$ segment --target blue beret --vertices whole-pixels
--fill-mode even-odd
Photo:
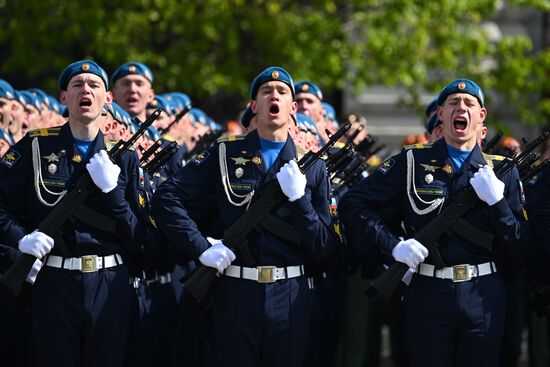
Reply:
[[[316,85],[308,81],[301,81],[295,84],[295,88],[296,94],[305,93],[309,93],[315,95],[318,99],[322,101],[323,100],[323,96],[320,88]]]
[[[256,114],[251,110],[250,106],[247,106],[246,110],[244,112],[241,117],[241,125],[246,128],[248,128],[252,119]]]
[[[272,66],[267,68],[257,75],[253,81],[251,86],[250,93],[250,98],[255,101],[257,93],[261,85],[271,81],[279,81],[284,83],[288,85],[291,90],[292,96],[294,99],[295,93],[294,84],[292,78],[288,72],[282,68],[276,66]]]
[[[113,84],[115,84],[117,80],[129,74],[140,75],[146,78],[152,85],[153,81],[153,73],[145,64],[137,62],[128,62],[119,67],[112,75],[111,79]]]
[[[4,80],[0,79],[0,98],[11,99],[9,100],[15,99],[15,92],[13,88],[9,83]]]
[[[432,134],[433,130],[438,126],[441,125],[442,121],[439,119],[437,114],[433,114],[428,121],[425,126],[426,131],[430,134]]]
[[[190,111],[190,115],[195,123],[206,125],[207,121],[206,118],[206,114],[201,110],[197,108],[192,108]]]
[[[155,127],[151,126],[150,125],[147,129],[147,134],[149,138],[153,141],[156,141],[162,138],[162,137],[160,133]]]
[[[336,112],[333,106],[325,102],[323,102],[321,103],[324,109],[325,117],[326,118],[329,120],[336,122],[337,122],[336,116]]]
[[[484,107],[484,96],[482,91],[480,87],[474,82],[468,79],[460,78],[450,83],[445,87],[441,91],[437,99],[438,106],[443,105],[448,96],[458,93],[466,93],[471,95],[477,98],[479,102],[481,107]]]
[[[180,111],[187,107],[191,107],[192,102],[191,101],[191,100],[186,94],[178,92],[171,92],[173,93],[169,93],[162,95],[170,102],[171,102],[174,107],[179,111]]]
[[[117,122],[129,127],[131,118],[129,114],[124,110],[115,102],[111,102],[111,104],[107,106],[103,107]]]
[[[304,114],[300,113],[296,113],[296,119],[297,125],[303,128],[312,132],[314,131],[317,132],[317,128],[314,121],[308,116]]]
[[[68,84],[71,79],[75,76],[84,73],[89,73],[94,74],[100,77],[103,81],[107,90],[108,88],[108,78],[105,70],[93,61],[89,60],[82,60],[73,63],[66,67],[60,75],[58,81],[58,86],[60,91],[66,90]]]
[[[18,100],[25,106],[31,105],[40,111],[42,110],[42,104],[39,97],[37,95],[33,95],[33,93],[27,90],[19,90],[18,92],[17,90]]]
[[[433,112],[437,111],[438,103],[438,98],[436,97],[426,106],[425,111],[425,116],[427,117]]]
[[[154,99],[148,104],[147,108],[150,108],[159,109],[165,112],[170,115],[172,114],[172,106],[169,102],[165,97],[159,95],[155,95]]]
[[[40,89],[36,88],[31,88],[26,90],[31,93],[41,104],[47,104],[45,105],[49,108],[49,102],[48,96],[45,92]]]

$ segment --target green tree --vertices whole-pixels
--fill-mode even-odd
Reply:
[[[406,102],[419,106],[419,95],[424,92],[436,93],[449,80],[460,75],[477,80],[482,86],[506,97],[519,109],[522,122],[540,123],[550,116],[550,105],[548,73],[550,62],[550,53],[547,49],[535,50],[530,39],[521,35],[489,40],[483,23],[493,18],[503,4],[497,0],[449,0],[427,1],[403,0],[313,0],[309,1],[225,0],[137,0],[130,2],[118,0],[90,0],[85,3],[59,0],[24,1],[0,0],[0,75],[20,88],[38,86],[55,95],[57,76],[62,68],[76,59],[93,58],[111,72],[124,61],[133,60],[147,63],[155,73],[157,92],[178,90],[202,101],[230,96],[229,101],[245,103],[251,79],[264,67],[277,64],[287,68],[297,80],[306,78],[315,81],[327,91],[337,90],[348,84],[357,91],[368,85],[404,86],[411,97]],[[549,0],[516,0],[507,3],[520,9],[531,8],[549,11]],[[243,105],[228,106],[235,111]]]

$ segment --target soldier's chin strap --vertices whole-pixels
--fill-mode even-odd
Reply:
[[[426,201],[420,198],[417,193],[415,183],[414,157],[412,148],[407,151],[407,195],[412,208],[415,213],[419,215],[425,215],[435,210],[440,206],[440,212],[443,205],[445,198],[437,198],[431,201]],[[412,198],[411,192],[413,192],[415,196],[420,202],[429,206],[423,209],[419,209],[416,204],[413,197]]]
[[[37,197],[42,204],[49,207],[53,207],[57,205],[65,195],[67,193],[67,189],[60,192],[54,192],[49,190],[44,184],[42,176],[40,160],[40,149],[38,139],[36,136],[32,141],[32,157],[34,172],[34,184]],[[44,191],[53,196],[57,196],[57,199],[52,203],[47,203],[42,196],[40,187],[44,188]]]
[[[226,150],[225,143],[219,143],[219,161],[221,177],[223,186],[228,200],[232,205],[237,206],[242,206],[246,204],[251,202],[255,192],[254,189],[246,195],[237,194],[232,190],[230,180],[229,182],[228,174],[226,156]],[[231,195],[237,198],[244,199],[240,202],[237,202],[232,199]]]

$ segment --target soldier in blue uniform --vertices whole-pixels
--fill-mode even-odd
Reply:
[[[415,271],[404,298],[409,359],[412,366],[497,366],[504,321],[505,289],[502,260],[505,256],[518,255],[525,244],[525,221],[523,216],[518,173],[515,168],[499,179],[492,170],[492,166],[504,158],[497,156],[487,156],[482,153],[477,142],[479,133],[487,114],[483,94],[479,86],[471,80],[458,79],[446,86],[439,95],[437,113],[443,124],[443,138],[433,144],[408,147],[382,164],[377,171],[350,190],[340,202],[339,211],[351,243],[364,252],[373,247],[397,261],[405,263]],[[432,254],[414,238],[416,233],[429,223],[464,187],[472,186],[480,200],[477,206],[463,217],[467,225],[485,233],[486,243],[468,233],[452,231],[440,239],[439,250],[446,268],[435,269]],[[404,239],[399,237],[402,225],[406,232]]]
[[[159,228],[177,250],[179,263],[191,259],[218,270],[222,275],[213,296],[212,313],[213,335],[213,350],[219,365],[230,366],[302,366],[304,357],[311,310],[311,292],[304,274],[304,265],[314,260],[328,256],[335,243],[331,232],[326,171],[324,163],[319,160],[304,176],[295,164],[296,150],[288,131],[291,115],[296,112],[293,83],[290,75],[281,67],[268,67],[256,77],[251,86],[251,108],[257,117],[257,129],[246,136],[223,138],[213,147],[194,157],[189,164],[165,182],[157,191],[153,199],[153,210]],[[251,233],[248,245],[257,267],[245,267],[239,253],[234,253],[216,238],[222,238],[224,230],[241,216],[266,183],[277,179],[287,199],[272,213],[286,229],[298,236],[290,240],[286,233],[277,233],[272,229],[259,228]]]
[[[32,328],[37,361],[44,366],[121,366],[126,339],[130,290],[126,263],[131,255],[140,252],[144,226],[133,213],[138,209],[136,186],[138,171],[138,161],[135,152],[126,152],[118,162],[113,163],[104,151],[109,146],[100,130],[103,108],[112,100],[105,71],[93,61],[83,60],[69,65],[61,74],[58,81],[61,99],[68,107],[69,122],[61,127],[33,130],[6,153],[0,163],[0,242],[41,259],[44,264],[37,277],[32,290]],[[74,216],[52,237],[37,230],[40,223],[72,187],[84,170],[88,171],[98,190],[79,207]]]

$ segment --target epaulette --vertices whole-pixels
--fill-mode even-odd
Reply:
[[[431,148],[433,144],[431,143],[429,144],[413,144],[404,146],[403,149],[407,150],[412,149],[427,149]]]
[[[43,128],[30,131],[29,134],[30,137],[35,137],[42,136],[40,137],[51,136],[58,136],[60,133],[61,127],[58,127],[54,128]]]
[[[111,150],[118,142],[119,141],[105,141],[105,147],[107,150]],[[134,151],[135,149],[135,147],[133,146],[131,146],[127,149],[130,151]]]
[[[167,134],[165,134],[164,136],[163,134],[163,139],[170,142],[175,141],[175,139],[171,136]]]
[[[487,154],[483,153],[484,157],[487,161],[489,159],[495,161],[502,161],[506,159],[507,159],[507,157],[499,155]]]
[[[230,136],[224,137],[217,139],[218,144],[219,143],[226,142],[232,142],[237,141],[244,140],[247,135],[233,135],[235,136]]]

